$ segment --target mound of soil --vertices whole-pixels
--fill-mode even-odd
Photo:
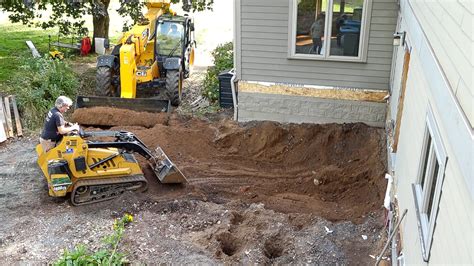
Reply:
[[[72,121],[82,125],[97,126],[139,126],[147,128],[152,127],[157,124],[163,124],[167,123],[167,115],[144,112],[136,112],[131,110],[127,110],[104,107],[94,107],[92,108],[83,108],[75,110],[72,116]]]
[[[107,125],[116,130],[125,130],[133,132],[151,149],[160,146],[188,178],[189,183],[181,187],[150,186],[150,192],[143,195],[152,199],[170,199],[190,197],[217,203],[224,203],[233,200],[240,200],[247,203],[264,203],[266,208],[283,213],[303,213],[316,214],[332,221],[345,220],[361,222],[367,214],[381,207],[386,184],[384,177],[386,167],[383,130],[360,124],[327,124],[323,125],[307,124],[282,124],[270,122],[256,122],[241,124],[228,120],[212,122],[199,119],[174,115],[139,113],[128,110],[94,108],[77,110],[74,114],[75,121],[89,125]],[[150,170],[144,170],[150,182],[156,182],[156,178]],[[223,244],[229,239],[224,235],[219,238]]]
[[[106,108],[108,109],[82,109],[76,115],[84,125],[100,125],[85,130],[126,130],[135,133],[151,149],[160,146],[189,179],[189,183],[181,185],[160,184],[144,158],[137,155],[150,185],[145,193],[127,192],[113,200],[82,206],[72,206],[66,198],[52,198],[48,196],[46,182],[36,162],[36,155],[32,151],[37,143],[37,138],[14,141],[0,148],[0,219],[4,230],[0,230],[0,260],[7,264],[51,264],[56,261],[65,248],[71,250],[82,243],[97,252],[103,245],[102,239],[112,233],[112,224],[125,213],[134,214],[134,222],[127,226],[118,251],[125,253],[132,264],[276,264],[369,265],[375,263],[373,256],[379,254],[386,241],[382,203],[385,186],[385,164],[384,131],[361,124],[336,125],[282,124],[267,122],[237,123],[217,117],[208,116],[207,120],[176,115],[140,113]]]

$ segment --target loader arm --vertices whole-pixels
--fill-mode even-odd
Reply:
[[[102,131],[100,132],[81,132],[80,134],[82,138],[93,137],[116,137],[115,141],[106,142],[98,141],[88,141],[88,148],[115,148],[129,152],[137,153],[147,159],[161,183],[184,183],[188,181],[183,174],[167,156],[159,146],[156,149],[154,153],[137,137],[132,133],[124,131]],[[101,163],[105,162],[109,158],[105,158]],[[112,155],[109,159],[113,159]]]
[[[136,98],[136,94],[137,80],[135,75],[137,68],[136,55],[137,57],[137,50],[136,48],[138,40],[132,36],[121,46],[120,51],[120,81],[121,91],[120,98]]]

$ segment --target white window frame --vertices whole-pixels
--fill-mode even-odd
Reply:
[[[298,2],[297,0],[289,0],[290,13],[289,16],[289,35],[288,43],[289,47],[288,52],[288,59],[318,60],[327,61],[359,62],[363,63],[367,62],[368,46],[370,26],[372,6],[372,0],[364,0],[361,24],[360,42],[359,45],[358,57],[330,55],[330,45],[324,45],[324,53],[320,55],[310,54],[296,54],[296,34]],[[326,36],[330,35],[330,30],[332,26],[333,4],[334,0],[328,0],[328,10],[326,11],[325,24],[325,40],[327,39]]]
[[[436,221],[441,194],[447,160],[447,157],[432,110],[429,108],[426,118],[426,125],[424,134],[422,150],[419,162],[418,176],[416,182],[412,186],[414,197],[419,233],[421,242],[422,254],[425,261],[429,261],[430,252]],[[434,188],[434,194],[430,217],[428,217],[428,209],[430,193]],[[434,167],[437,160],[439,167],[435,185],[433,182],[434,174]],[[424,183],[425,191],[420,185],[425,171],[425,177]],[[425,166],[425,156],[429,150],[428,159]],[[431,136],[431,143],[428,148],[428,140]],[[426,166],[426,171],[424,170]]]

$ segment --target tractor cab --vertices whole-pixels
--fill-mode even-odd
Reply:
[[[165,76],[167,70],[178,70],[182,72],[185,79],[189,76],[189,67],[193,64],[194,54],[194,25],[191,18],[187,16],[175,16],[167,14],[159,17],[156,24],[155,57],[159,67],[161,76]]]

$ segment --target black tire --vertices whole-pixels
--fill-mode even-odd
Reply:
[[[103,66],[97,68],[96,79],[96,94],[100,96],[105,96],[118,97],[119,91],[113,84],[112,82],[113,78],[113,70],[109,67]]]
[[[168,70],[166,76],[166,90],[168,98],[171,102],[171,105],[175,106],[179,106],[180,102],[181,102],[182,90],[183,79],[181,71],[177,70]]]

